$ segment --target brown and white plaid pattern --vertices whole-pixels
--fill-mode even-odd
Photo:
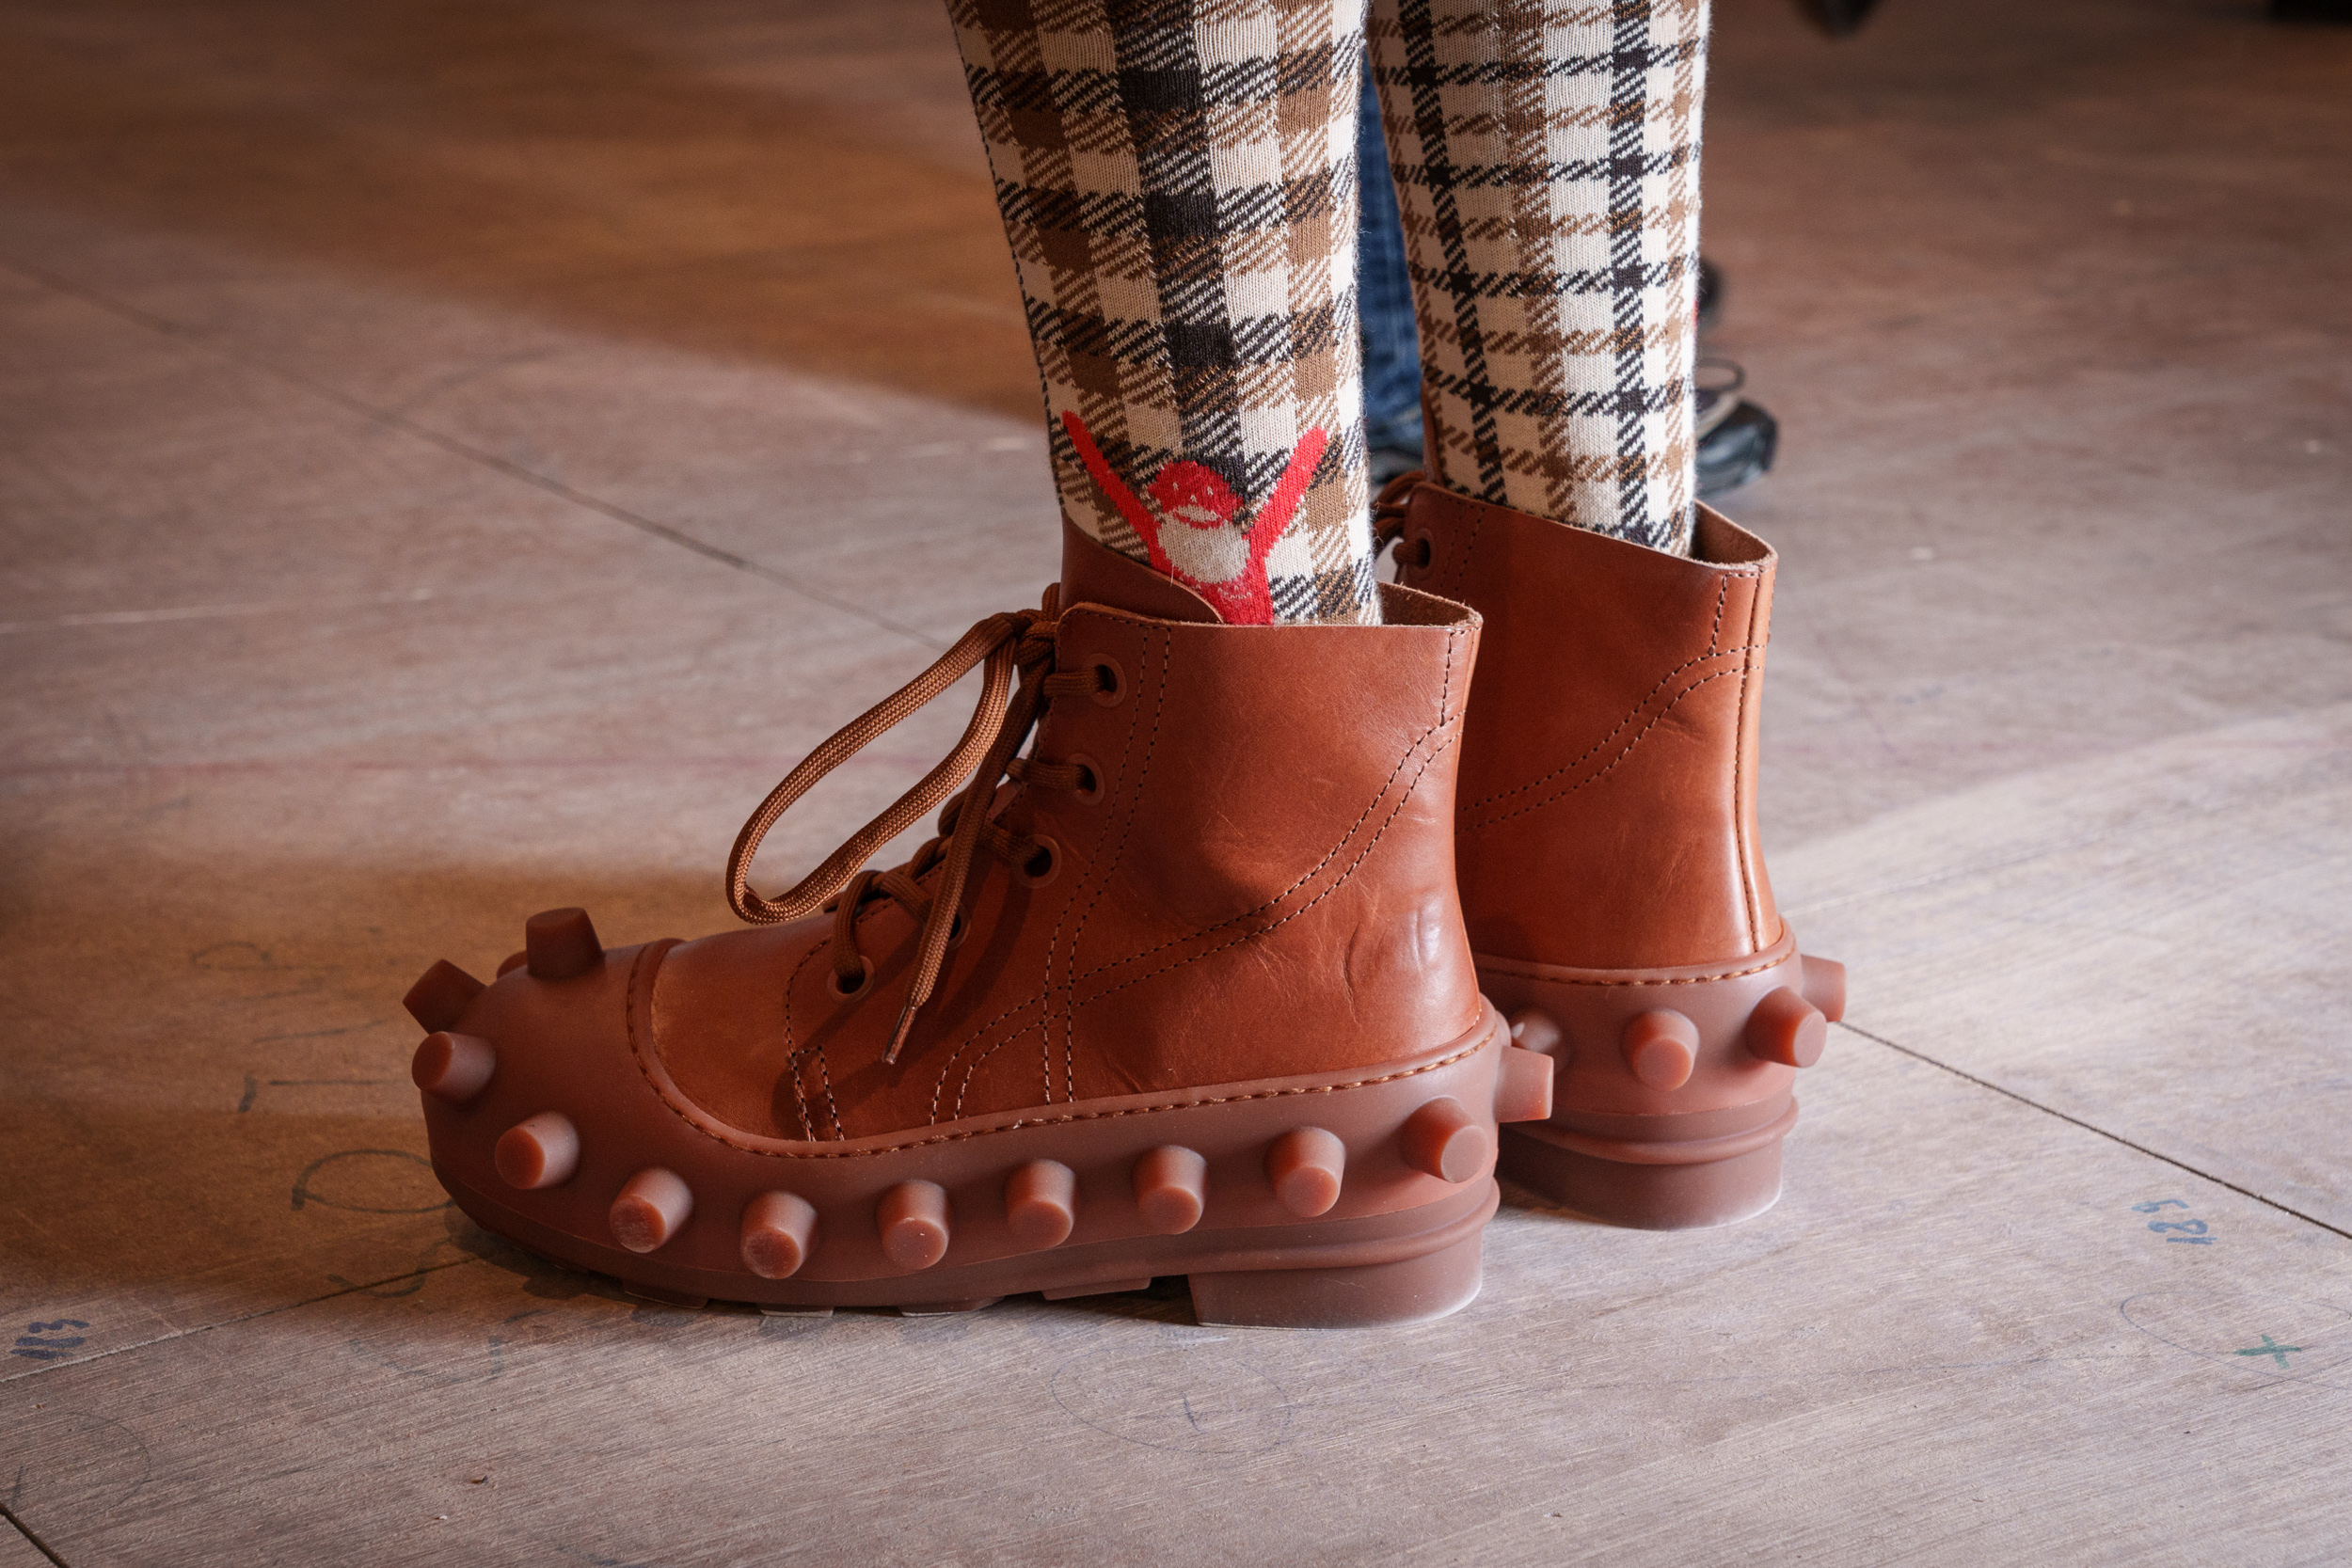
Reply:
[[[1691,522],[1692,317],[1698,250],[1698,177],[1708,0],[1376,0],[1367,31],[1404,222],[1419,321],[1430,462],[1450,487],[1521,510],[1679,553],[1687,550]]]
[[[1360,0],[947,0],[1006,222],[1041,371],[1056,477],[1066,513],[1093,537],[1202,589],[1229,620],[1375,622],[1355,272],[1357,185],[1354,124],[1363,43]]]

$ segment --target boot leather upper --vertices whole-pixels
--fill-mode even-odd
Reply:
[[[1612,971],[1700,965],[1753,955],[1778,942],[1782,930],[1758,845],[1755,816],[1757,727],[1775,558],[1765,543],[1701,505],[1693,558],[1683,558],[1488,503],[1423,482],[1409,492],[1399,552],[1405,581],[1470,605],[1486,617],[1458,784],[1456,853],[1470,944],[1480,958]]]
[[[669,949],[651,994],[652,1043],[681,1092],[719,1120],[766,1137],[837,1140],[1090,1098],[1377,1067],[1426,1052],[1473,1028],[1481,1006],[1454,886],[1454,776],[1480,625],[1458,606],[1406,589],[1385,590],[1386,626],[1225,626],[1197,595],[1066,528],[1065,570],[1055,667],[1116,666],[1120,696],[1054,700],[1040,721],[1029,753],[1049,762],[1085,758],[1099,779],[1099,796],[1008,783],[994,798],[1001,823],[1056,845],[1056,866],[1041,884],[987,854],[975,862],[963,931],[897,1064],[881,1060],[907,985],[917,927],[897,901],[877,897],[860,913],[859,946],[874,968],[861,991],[846,1000],[832,987],[831,916],[727,933]]]

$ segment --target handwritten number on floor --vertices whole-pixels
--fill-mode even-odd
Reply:
[[[87,1328],[89,1324],[83,1320],[62,1319],[45,1323],[37,1322],[27,1324],[27,1333],[17,1338],[11,1354],[44,1361],[64,1359],[69,1353],[86,1342],[85,1336],[64,1334],[64,1330]]]
[[[2169,1208],[2183,1210],[2183,1215],[2170,1220],[2150,1220],[2147,1229],[2161,1234],[2168,1243],[2211,1245],[2215,1238],[2207,1234],[2208,1227],[2204,1221],[2186,1216],[2187,1204],[2184,1200],[2169,1198],[2133,1205],[2134,1212],[2151,1215]]]

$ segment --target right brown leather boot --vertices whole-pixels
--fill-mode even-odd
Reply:
[[[1565,1205],[1616,1225],[1672,1229],[1737,1220],[1768,1209],[1780,1193],[1782,1139],[1795,1120],[1794,1076],[1818,1057],[1845,1000],[1842,965],[1802,956],[1773,904],[1755,820],[1758,713],[1775,558],[1765,543],[1700,505],[1693,558],[1680,557],[1489,504],[1406,474],[1381,495],[1383,533],[1396,538],[1400,581],[1470,604],[1486,618],[1459,775],[1456,847],[1462,902],[1483,990],[1511,1018],[1518,1042],[1557,1061],[1553,1116],[1503,1131],[1502,1172]]]
[[[1479,623],[1457,604],[1391,588],[1382,626],[1226,626],[1202,598],[1070,531],[1062,579],[1040,610],[989,617],[926,674],[813,752],[747,823],[729,869],[735,905],[757,928],[606,951],[580,910],[542,914],[490,987],[439,963],[406,998],[427,1037],[415,1059],[436,1172],[463,1210],[487,1230],[660,1299],[954,1311],[1025,1291],[1060,1297],[1130,1290],[1182,1273],[1203,1321],[1314,1327],[1410,1321],[1456,1309],[1478,1290],[1498,1122],[1549,1113],[1549,1064],[1516,1046],[1477,990],[1454,886],[1453,776]],[[977,665],[985,668],[981,703],[956,753],[788,894],[764,899],[745,880],[759,838],[807,785]],[[931,842],[897,870],[858,867],[970,776]]]

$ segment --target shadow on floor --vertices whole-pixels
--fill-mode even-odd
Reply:
[[[998,215],[976,136],[966,156],[927,158],[872,118],[888,109],[768,90],[635,43],[582,8],[392,0],[358,7],[304,8],[253,0],[192,8],[150,4],[0,14],[0,50],[18,87],[0,114],[0,191],[37,226],[56,213],[85,228],[39,250],[82,249],[72,270],[85,283],[192,326],[254,310],[263,294],[278,336],[310,341],[368,325],[337,286],[352,280],[473,302],[563,327],[757,360],[1028,418],[1036,413],[1035,373]],[[923,93],[956,59],[944,14],[927,3],[845,24],[880,36]],[[117,230],[185,236],[178,265],[139,277],[121,265]],[[762,19],[749,40],[787,60],[801,34],[822,45],[826,18]],[[414,355],[403,312],[376,325],[388,354]]]

